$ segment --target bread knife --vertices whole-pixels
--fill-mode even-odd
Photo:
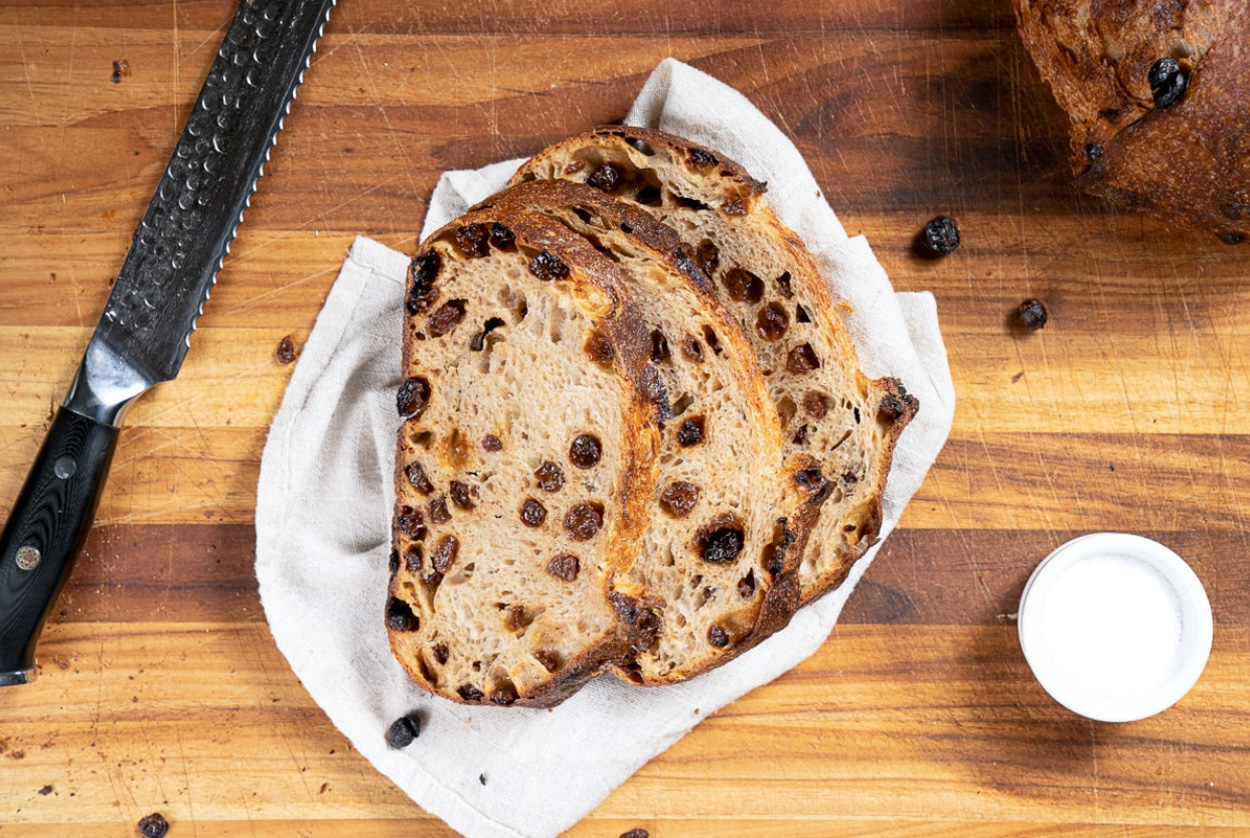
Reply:
[[[0,535],[0,687],[28,683],[36,677],[34,652],[41,630],[83,546],[96,511],[127,406],[155,385],[176,378],[203,308],[336,0],[242,0],[135,236],[63,405],[59,408]]]

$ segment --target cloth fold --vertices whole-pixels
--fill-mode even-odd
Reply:
[[[631,774],[725,704],[786,672],[819,648],[880,545],[859,562],[842,588],[800,612],[785,630],[727,665],[691,682],[643,690],[603,677],[553,710],[459,706],[433,697],[413,685],[390,653],[382,619],[387,583],[393,464],[403,296],[408,257],[366,238],[356,239],[301,354],[263,453],[256,511],[258,579],[263,606],[276,643],[316,702],[370,762],[422,806],[469,838],[549,838],[576,823]],[[954,393],[933,297],[927,293],[896,294],[863,237],[848,238],[794,145],[739,93],[695,69],[667,58],[645,84],[626,121],[676,133],[722,150],[769,184],[768,200],[781,217],[807,240],[838,299],[850,305],[846,320],[867,375],[895,375],[920,399],[921,411],[899,440],[883,506],[883,537],[891,530],[947,439],[953,417]],[[520,161],[444,174],[433,194],[422,237],[500,188]],[[416,711],[423,721],[420,737],[403,751],[388,747],[385,734],[393,720]]]

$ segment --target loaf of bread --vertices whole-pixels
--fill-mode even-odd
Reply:
[[[1168,223],[1180,223],[1216,234],[1229,245],[1241,242],[1250,231],[1250,95],[1250,5],[1240,0],[1205,0],[1104,3],[1091,0],[1014,0],[1019,32],[1038,69],[1071,121],[1071,166],[1082,189],[1126,207],[1146,212]]]
[[[512,182],[559,178],[581,181],[643,209],[674,229],[714,281],[720,300],[741,323],[755,351],[784,431],[788,454],[813,456],[830,493],[803,553],[799,581],[804,604],[834,589],[844,580],[853,562],[876,540],[881,522],[880,503],[897,438],[919,405],[896,380],[870,380],[861,373],[855,348],[836,310],[828,286],[804,245],[761,200],[766,187],[719,152],[658,131],[613,125],[571,138],[539,153],[519,170]]]

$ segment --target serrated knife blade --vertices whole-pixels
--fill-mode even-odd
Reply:
[[[94,517],[126,407],[154,385],[177,377],[193,332],[336,0],[242,0],[129,250],[63,406],[58,411],[0,536],[0,686],[27,683],[35,678],[34,651],[41,629],[84,543]]]

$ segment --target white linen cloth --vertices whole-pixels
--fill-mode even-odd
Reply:
[[[731,663],[691,682],[643,690],[604,676],[553,710],[457,706],[414,687],[389,652],[383,619],[388,573],[393,457],[398,422],[394,396],[400,381],[402,305],[408,257],[365,238],[357,238],[306,343],[265,446],[258,489],[256,568],[263,605],[275,641],[310,694],[367,759],[420,805],[469,838],[548,838],[576,823],[631,774],[725,704],[782,674],[819,649],[877,549],[858,563],[841,589],[799,612],[788,628]],[[769,203],[813,250],[838,299],[852,306],[846,320],[868,376],[896,375],[918,399],[922,408],[899,440],[884,502],[883,536],[891,530],[941,449],[952,425],[954,392],[933,298],[929,293],[896,294],[863,237],[848,238],[797,150],[744,96],[699,71],[668,58],[650,76],[627,118],[628,123],[660,128],[722,150],[769,184]],[[509,161],[474,171],[446,172],[434,192],[422,237],[501,187],[521,161]],[[386,731],[393,721],[416,710],[424,722],[419,738],[402,751],[387,746]]]

